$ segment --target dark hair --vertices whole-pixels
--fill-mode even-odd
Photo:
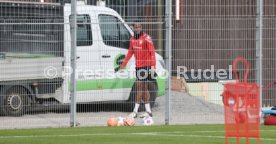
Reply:
[[[139,19],[140,20],[135,20],[133,24],[133,26],[136,24],[138,24],[142,25],[142,21]]]

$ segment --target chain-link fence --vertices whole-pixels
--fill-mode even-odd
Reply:
[[[17,128],[50,127],[67,127],[71,125],[90,126],[104,126],[109,117],[126,117],[133,112],[137,112],[136,125],[143,125],[143,119],[139,117],[146,111],[151,114],[156,125],[171,124],[224,124],[224,118],[222,98],[223,84],[235,81],[232,63],[235,58],[240,57],[246,58],[250,64],[248,81],[263,84],[262,99],[262,106],[270,106],[275,105],[274,90],[275,78],[273,74],[276,66],[274,61],[275,33],[275,0],[176,0],[172,1],[158,0],[109,0],[103,1],[91,0],[77,1],[76,5],[71,5],[69,0],[5,0],[0,2],[0,102],[1,106],[0,129]],[[153,68],[156,74],[154,78],[141,82],[138,78],[137,67],[145,70]],[[238,71],[239,80],[243,81],[245,69],[244,65],[238,65]],[[76,114],[74,110],[73,99],[76,101]],[[137,111],[138,100],[141,102]],[[151,108],[146,106],[148,102]]]

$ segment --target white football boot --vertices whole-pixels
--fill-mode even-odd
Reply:
[[[152,113],[146,112],[144,113],[138,117],[142,118],[147,117],[152,117]]]
[[[128,117],[137,118],[137,113],[135,112],[133,112],[129,114]]]

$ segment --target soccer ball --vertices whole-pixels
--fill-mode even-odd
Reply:
[[[124,119],[126,119],[122,117],[118,117],[117,120],[118,121],[117,126],[124,126]]]
[[[110,117],[109,119],[108,117],[107,124],[110,128],[111,127],[117,126],[118,122],[117,118],[113,117]]]
[[[125,117],[124,124],[126,126],[134,126],[135,124],[135,119],[132,117],[127,117],[126,119]]]
[[[154,122],[152,118],[153,117],[148,116],[143,118],[144,123],[142,123],[146,126],[150,126],[154,124]]]

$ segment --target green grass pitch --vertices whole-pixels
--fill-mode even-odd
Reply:
[[[225,141],[224,136],[224,125],[175,125],[173,126],[153,126],[145,127],[141,126],[127,127],[116,127],[112,128],[106,127],[97,127],[63,128],[32,129],[20,130],[0,130],[0,144],[108,144],[175,144],[224,144]],[[276,144],[276,127],[269,127],[261,126],[261,144]],[[235,138],[230,138],[230,144],[235,142]],[[256,143],[254,139],[250,139],[250,143],[252,144]],[[245,142],[242,138],[241,144]]]

